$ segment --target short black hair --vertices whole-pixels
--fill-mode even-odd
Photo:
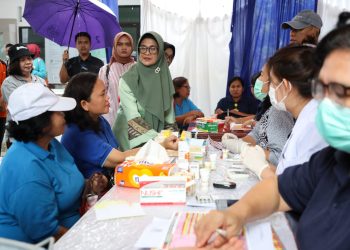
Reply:
[[[234,81],[239,81],[240,82],[242,87],[244,88],[243,78],[242,80],[242,78],[238,76],[235,76],[229,80],[229,88]]]
[[[51,111],[47,111],[37,116],[23,121],[19,121],[18,124],[14,121],[10,121],[8,126],[7,129],[9,133],[9,136],[14,138],[14,139],[18,141],[29,142],[35,142],[41,137],[45,135],[47,130],[51,127],[51,116],[55,113]]]
[[[75,42],[77,42],[78,37],[87,37],[89,40],[91,44],[91,37],[89,33],[87,32],[80,32],[76,34],[75,37]]]
[[[188,79],[184,77],[177,77],[173,79],[173,84],[175,89],[174,98],[179,97],[178,91],[177,90],[183,86],[187,81],[188,83]]]
[[[174,45],[167,42],[164,42],[164,51],[169,48],[172,49],[173,53],[173,57],[175,57],[175,46]]]
[[[65,97],[70,97],[75,99],[77,103],[76,107],[73,110],[64,112],[65,114],[65,118],[67,123],[73,123],[77,125],[82,131],[90,129],[97,133],[101,130],[99,122],[94,121],[91,117],[88,112],[83,109],[81,105],[81,101],[85,100],[86,101],[90,101],[91,94],[98,78],[97,74],[89,72],[83,72],[74,76],[70,79],[66,88],[63,95]]]

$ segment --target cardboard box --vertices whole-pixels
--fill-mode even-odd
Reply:
[[[196,121],[196,128],[201,132],[206,132],[215,133],[222,132],[224,127],[224,120],[217,119],[211,118],[198,118]]]
[[[175,164],[173,163],[155,164],[139,163],[132,161],[124,161],[123,163],[115,168],[115,184],[119,186],[136,188],[140,188],[139,181],[140,176],[169,176]]]
[[[154,205],[161,204],[159,205],[174,204],[184,204],[186,201],[186,176],[142,176],[140,179],[140,203],[143,205]]]

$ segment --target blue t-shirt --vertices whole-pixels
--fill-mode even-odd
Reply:
[[[102,172],[102,167],[113,148],[118,148],[118,144],[112,132],[111,128],[106,119],[101,116],[100,115],[99,119],[101,131],[97,133],[91,129],[83,130],[83,131],[75,124],[68,124],[62,137],[61,141],[62,143],[70,153],[73,157],[79,169],[85,178],[90,178],[91,175],[96,172]]]
[[[33,243],[38,242],[57,233],[60,225],[69,228],[80,218],[79,211],[81,197],[84,187],[84,179],[74,162],[74,160],[64,147],[55,139],[50,142],[49,151],[45,150],[33,142],[26,143],[22,142],[14,142],[11,147],[7,152],[0,167],[0,237]]]
[[[350,218],[349,214],[350,208],[350,178],[349,174],[350,166],[350,154],[328,147],[316,153],[311,157],[309,162],[286,169],[278,178],[278,186],[280,194],[293,211],[301,215],[297,226],[296,239],[298,245],[298,249],[349,249],[350,243]]]
[[[191,111],[196,110],[200,110],[190,99],[186,98],[187,99],[184,99],[181,105],[179,105],[175,103],[175,116],[178,116],[183,115]]]

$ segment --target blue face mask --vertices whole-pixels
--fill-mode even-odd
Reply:
[[[326,97],[319,105],[316,117],[316,125],[320,133],[325,140],[333,147],[337,149],[345,152],[350,153],[350,108],[341,106],[341,105],[335,103]]]
[[[255,97],[259,100],[262,101],[266,98],[267,94],[268,93],[263,93],[262,90],[264,84],[265,84],[262,80],[258,79],[257,79],[254,86],[254,93]]]

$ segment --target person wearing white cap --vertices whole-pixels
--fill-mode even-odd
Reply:
[[[8,109],[11,119],[8,129],[9,135],[16,140],[7,152],[0,166],[0,237],[8,238],[31,243],[36,243],[52,235],[57,239],[63,235],[80,217],[79,212],[81,197],[84,187],[84,179],[74,162],[73,158],[55,138],[64,132],[65,122],[63,111],[72,110],[76,105],[76,101],[72,98],[58,97],[46,87],[39,83],[30,83],[21,86],[14,90],[9,98]]]
[[[320,30],[323,24],[321,19],[318,14],[311,10],[302,10],[290,21],[282,23],[282,29],[290,29],[290,43],[296,43],[300,45],[303,44],[308,44],[313,47],[317,44],[319,35],[320,34]]]

